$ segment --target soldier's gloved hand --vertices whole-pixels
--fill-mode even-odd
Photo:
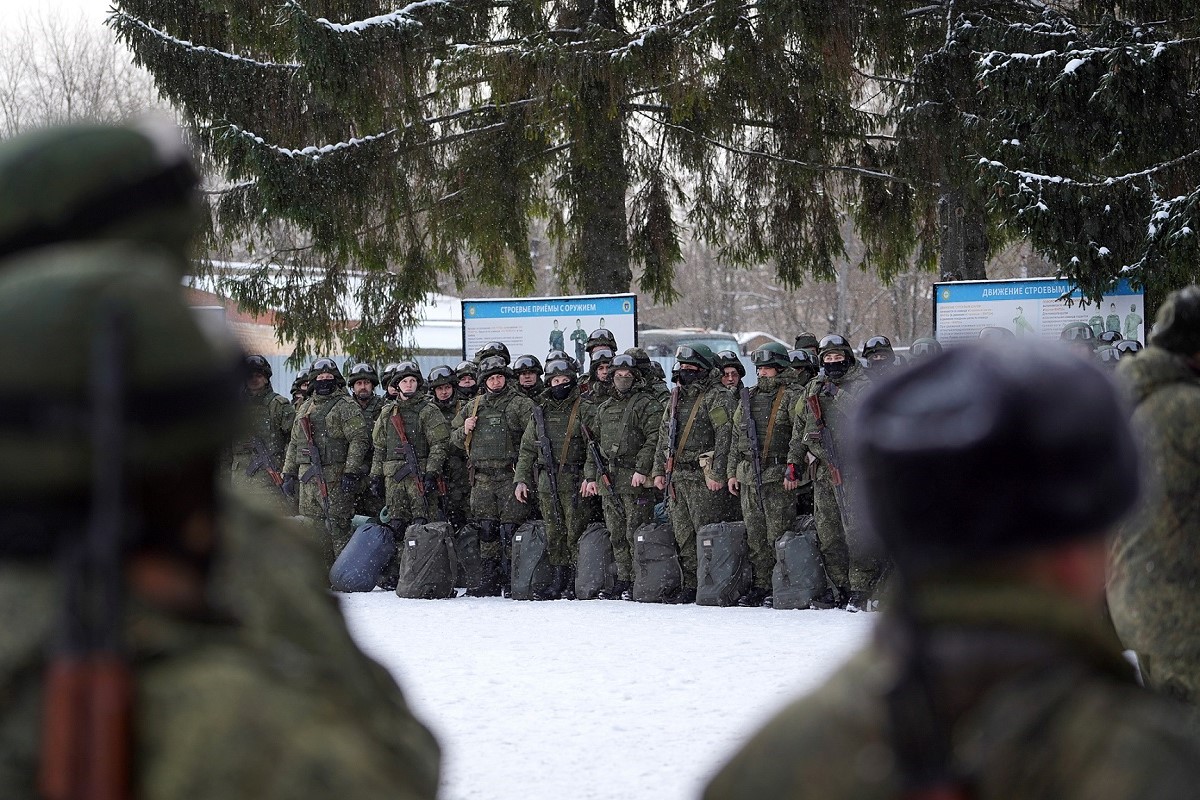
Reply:
[[[438,490],[438,486],[437,475],[428,472],[424,477],[423,482],[423,487],[426,493],[432,493],[436,494]]]
[[[799,473],[799,469],[795,463],[788,463],[784,475],[785,481],[795,482],[800,480]]]
[[[357,492],[361,478],[360,474],[352,473],[344,473],[341,479],[340,489],[343,494],[352,494]]]
[[[281,488],[284,494],[290,498],[295,498],[297,495],[297,476],[288,474],[283,476],[283,482]]]
[[[370,492],[373,497],[380,498],[384,497],[385,491],[385,480],[383,476],[373,476],[370,481]]]

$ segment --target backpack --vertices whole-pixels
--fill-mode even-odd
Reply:
[[[479,537],[480,528],[477,522],[468,522],[456,531],[454,535],[454,548],[459,569],[455,586],[463,588],[478,588],[482,582],[482,567]]]
[[[801,609],[808,608],[812,600],[820,596],[826,591],[828,583],[818,542],[813,515],[804,515],[797,518],[797,530],[784,532],[775,543],[775,566],[772,573],[772,589],[773,607],[777,609]]]
[[[697,585],[696,604],[704,606],[731,606],[750,589],[752,581],[752,572],[749,556],[746,529],[744,522],[719,522],[702,526],[696,533],[697,561]]]
[[[455,585],[457,573],[457,561],[455,553],[453,529],[447,521],[410,525],[400,541],[400,570],[396,593],[398,597],[414,599],[441,599],[455,596]]]
[[[609,533],[603,522],[596,522],[588,525],[581,535],[578,544],[577,567],[575,579],[575,599],[584,600],[596,599],[601,591],[614,589],[616,577],[616,567]]]
[[[683,578],[672,526],[668,523],[655,523],[651,522],[638,527],[634,534],[633,560],[634,578],[632,596],[635,601],[660,603],[681,591]]]
[[[330,569],[329,580],[333,590],[339,592],[370,592],[375,588],[389,562],[396,556],[395,532],[389,526],[376,522],[369,522],[358,527]]]
[[[513,535],[511,550],[510,597],[515,600],[529,600],[544,599],[543,595],[554,582],[554,570],[549,561],[545,524],[544,520],[530,520],[521,525]]]

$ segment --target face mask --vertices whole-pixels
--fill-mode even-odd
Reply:
[[[702,378],[702,372],[698,370],[683,370],[681,369],[678,374],[678,382],[685,386],[690,386]]]
[[[826,375],[831,378],[836,380],[844,376],[848,370],[850,365],[848,361],[842,361],[838,362],[830,362],[823,365]]]
[[[625,393],[629,391],[632,387],[635,379],[632,375],[623,375],[619,376],[614,376],[612,381],[614,386],[618,392]]]
[[[550,387],[550,394],[553,399],[562,401],[568,397],[573,387],[569,383]]]
[[[474,397],[478,390],[478,385],[474,385],[469,387],[458,386],[457,389],[458,393],[463,397],[469,399]]]
[[[336,379],[330,378],[328,379],[316,379],[314,382],[314,392],[319,395],[324,396],[332,395],[336,383]]]

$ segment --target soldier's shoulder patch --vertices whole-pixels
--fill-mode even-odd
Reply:
[[[729,415],[723,405],[718,404],[714,404],[709,413],[710,420],[715,427],[723,426],[729,422]]]

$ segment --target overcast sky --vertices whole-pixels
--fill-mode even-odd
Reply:
[[[112,0],[24,0],[21,5],[22,11],[38,14],[44,11],[58,14],[69,19],[83,16],[98,25],[102,23],[107,13]]]

